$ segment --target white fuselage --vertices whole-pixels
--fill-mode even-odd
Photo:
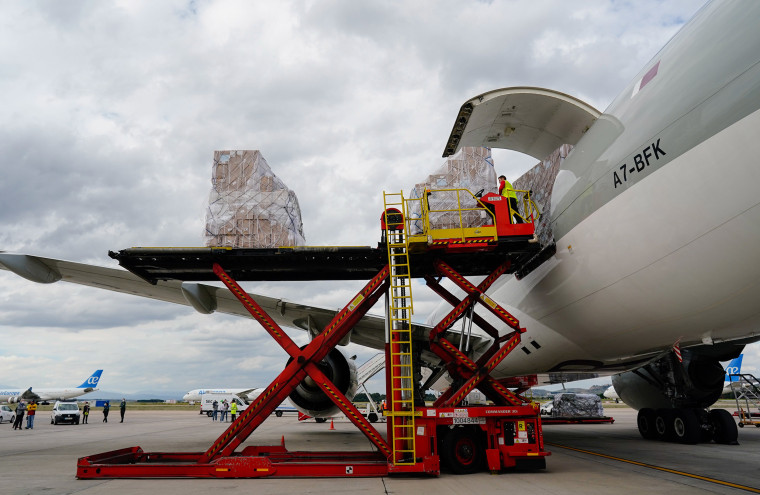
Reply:
[[[757,165],[757,142],[760,135],[760,37],[751,26],[760,8],[751,3],[754,14],[749,15],[743,5],[717,3],[711,4],[657,55],[641,74],[655,74],[640,92],[627,88],[588,131],[562,165],[552,195],[552,220],[557,253],[521,280],[509,275],[498,280],[487,293],[516,317],[527,331],[522,337],[524,352],[514,351],[493,372],[495,378],[547,372],[599,372],[629,369],[679,343],[681,347],[716,344],[727,340],[756,338],[760,333],[760,169]],[[437,323],[451,308],[444,305],[428,321]],[[483,310],[478,312],[498,328],[504,327]],[[646,167],[640,160],[648,153]]]
[[[684,154],[599,209],[557,242],[557,255],[521,281],[509,276],[496,286],[490,295],[516,316],[528,331],[523,340],[537,340],[543,347],[528,354],[513,352],[499,370],[510,375],[518,372],[540,372],[572,360],[597,361],[608,364],[667,349],[679,340],[683,345],[753,336],[760,330],[760,236],[760,169],[751,165],[755,158],[754,144],[760,124],[760,112],[756,112]],[[721,167],[714,167],[716,156],[720,156]],[[588,369],[580,363],[575,369]]]
[[[86,389],[82,388],[73,388],[71,389],[41,389],[39,390],[33,389],[33,392],[38,396],[40,401],[66,400],[75,398],[99,390],[95,388]],[[22,395],[27,390],[12,389],[14,390],[0,390],[0,402],[18,402],[18,397]]]
[[[262,389],[228,388],[220,388],[209,388],[195,389],[190,391],[183,396],[183,401],[200,401],[203,395],[208,394],[228,394],[239,395],[248,392],[253,392],[248,396],[254,397],[258,395]]]

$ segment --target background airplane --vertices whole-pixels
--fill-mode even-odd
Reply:
[[[204,394],[234,394],[249,401],[258,396],[263,389],[261,388],[251,388],[247,389],[241,388],[227,388],[217,387],[215,388],[207,388],[195,389],[188,392],[183,396],[182,400],[187,401],[197,401],[201,400]]]
[[[103,371],[102,369],[96,371],[91,375],[80,385],[74,388],[46,389],[34,389],[31,387],[25,390],[4,390],[0,391],[0,402],[16,403],[21,399],[27,400],[46,401],[74,399],[78,397],[98,390],[97,386]]]

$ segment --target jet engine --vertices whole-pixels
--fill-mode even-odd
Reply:
[[[673,364],[670,355],[636,370],[612,376],[612,383],[621,400],[634,409],[684,407],[706,408],[715,403],[722,393],[725,372],[717,359],[704,356],[692,355],[684,358],[683,363]]]
[[[17,402],[17,396],[11,396],[7,399],[8,403],[12,404]]]
[[[298,410],[307,415],[317,418],[327,418],[341,413],[340,409],[327,397],[317,383],[307,376],[289,396],[289,400]],[[338,349],[333,349],[319,365],[320,369],[345,396],[350,402],[356,394],[358,387],[358,381],[356,367],[353,360],[349,359]]]

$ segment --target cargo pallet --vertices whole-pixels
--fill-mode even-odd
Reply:
[[[264,274],[272,265],[251,263],[251,258],[274,257],[286,267],[288,251],[268,250],[137,248],[112,254],[124,266],[151,282],[159,279],[208,280],[209,271],[228,288],[291,358],[281,373],[205,452],[145,452],[137,446],[79,458],[77,465],[77,478],[169,478],[360,477],[412,474],[438,476],[442,462],[456,473],[474,472],[485,466],[494,473],[508,467],[543,468],[549,452],[545,451],[538,403],[531,403],[490,376],[490,372],[519,344],[523,329],[517,320],[484,293],[498,278],[535,254],[538,246],[530,243],[534,223],[510,224],[512,213],[503,197],[491,194],[477,200],[479,207],[492,218],[491,224],[468,230],[462,227],[455,236],[449,228],[443,233],[427,226],[416,236],[409,235],[411,200],[387,193],[382,221],[384,262],[370,280],[311,342],[301,349],[241,287],[226,266],[243,281],[276,276],[277,272]],[[280,445],[239,447],[308,376],[378,450],[371,453],[287,451],[284,437]],[[387,441],[322,371],[319,365],[375,303],[385,295],[388,318],[386,324]],[[430,407],[422,405],[413,377],[415,363],[411,325],[412,297],[410,280],[414,275],[424,277],[430,287],[454,307],[428,334],[429,349],[442,359],[455,384]],[[355,258],[356,248],[291,250],[294,263],[309,257],[302,274],[290,269],[283,279],[324,277],[324,265],[308,268],[322,255],[336,271],[331,278],[346,279],[371,272],[379,254],[369,251]],[[474,362],[445,336],[454,322],[467,315],[493,338],[492,346]],[[479,303],[512,330],[504,336],[471,310]],[[466,395],[477,388],[495,405],[483,406],[461,406]],[[438,283],[445,276],[467,294],[460,301]],[[488,275],[478,286],[471,284],[464,275]],[[429,210],[426,194],[421,200],[422,218],[427,222]],[[335,261],[342,256],[353,258],[361,270],[344,261]],[[470,259],[474,251],[483,255],[474,264]],[[463,209],[458,200],[457,209],[461,219]]]

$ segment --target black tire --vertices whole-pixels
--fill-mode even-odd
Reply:
[[[13,424],[15,423],[16,415],[15,417],[15,413],[11,418],[10,423]]]
[[[673,422],[673,430],[674,438],[677,442],[685,444],[695,444],[699,442],[701,434],[701,430],[699,421],[697,415],[693,409],[685,408],[674,409]]]
[[[455,474],[471,474],[481,469],[483,462],[483,450],[474,431],[468,428],[455,428],[447,433],[442,442],[442,450],[441,455],[447,467]]]
[[[208,417],[212,417],[213,416],[213,412],[209,411],[206,412],[206,413]]]
[[[655,427],[658,439],[665,441],[672,441],[675,435],[673,429],[674,410],[672,409],[663,408],[656,410],[655,418]]]
[[[75,419],[75,424],[78,425],[80,424],[80,420],[78,418],[76,421]]]
[[[275,416],[279,418],[280,416],[281,418],[283,414],[282,411],[276,411],[275,414]]]
[[[376,413],[372,412],[367,415],[367,419],[372,423],[378,422],[377,421],[378,419],[378,415]]]
[[[56,425],[58,424],[58,419],[56,416],[53,421],[53,424]]]
[[[315,418],[315,421],[318,423],[324,423],[328,420],[325,418]]]
[[[709,418],[714,430],[713,439],[716,443],[723,444],[738,444],[738,429],[736,423],[730,413],[723,409],[714,409],[709,412]]]
[[[650,408],[643,408],[638,412],[637,419],[637,426],[642,437],[649,440],[656,439],[658,436],[655,427],[655,411]]]

